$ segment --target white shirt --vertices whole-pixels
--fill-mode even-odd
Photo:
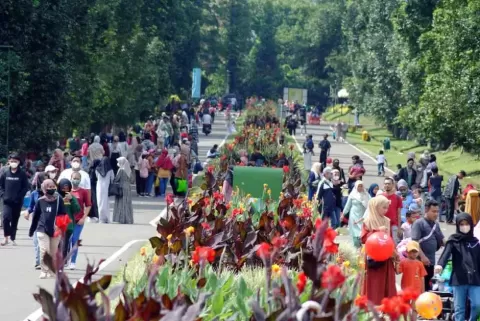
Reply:
[[[379,154],[379,156],[378,154],[376,158],[377,162],[377,163],[382,164],[386,163],[385,162],[385,155],[383,154]]]
[[[202,118],[202,123],[205,124],[211,124],[211,116],[208,114],[204,114]]]
[[[89,174],[82,170],[80,170],[81,180],[79,187],[88,190],[92,189],[91,188],[91,184]],[[73,169],[69,168],[71,169],[65,169],[60,175],[58,179],[58,183],[61,179],[67,179],[71,182],[71,176],[73,172]]]

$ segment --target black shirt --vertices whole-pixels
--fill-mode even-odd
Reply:
[[[18,168],[16,172],[12,172],[10,168],[9,168],[3,172],[0,177],[0,198],[3,198],[5,204],[18,205],[23,204],[24,197],[29,189],[28,179],[25,172],[19,168]]]
[[[49,202],[44,198],[38,199],[35,208],[33,215],[32,223],[29,232],[29,236],[32,236],[35,231],[44,233],[48,235],[49,237],[53,237],[55,230],[55,221],[57,216],[66,214],[63,199],[59,196],[56,201]]]

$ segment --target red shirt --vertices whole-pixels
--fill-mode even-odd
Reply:
[[[424,278],[427,274],[426,270],[423,263],[418,260],[405,259],[400,262],[399,271],[401,274],[402,272],[401,287],[403,291],[409,288],[421,293],[423,292],[423,288]]]
[[[86,189],[80,188],[77,190],[73,190],[72,189],[71,194],[76,197],[79,203],[81,209],[80,212],[75,214],[75,221],[77,222],[84,217],[84,208],[93,206],[92,205],[90,196],[89,198],[89,193]]]
[[[390,225],[393,226],[399,226],[398,217],[398,210],[402,208],[403,204],[402,200],[399,196],[394,193],[395,194],[388,195],[385,193],[380,194],[386,197],[386,198],[390,200],[390,205],[386,214],[386,215],[390,220]]]

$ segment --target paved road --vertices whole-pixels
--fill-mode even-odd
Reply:
[[[137,252],[146,240],[154,234],[156,230],[148,223],[158,216],[165,206],[165,202],[157,198],[139,198],[135,196],[133,200],[135,225],[107,224],[95,224],[87,223],[82,234],[82,241],[77,262],[77,270],[68,272],[71,279],[75,281],[82,277],[88,260],[97,262],[101,259],[106,259],[115,254],[109,261],[107,266],[101,271],[100,275],[117,273],[124,263]],[[0,248],[0,261],[2,265],[0,276],[0,302],[2,302],[0,312],[0,320],[11,321],[22,321],[39,307],[32,297],[32,293],[37,291],[39,286],[43,287],[49,290],[53,289],[53,279],[45,280],[38,279],[39,271],[34,270],[34,253],[32,241],[28,236],[29,222],[21,218],[17,239],[18,247],[9,246]],[[216,117],[212,133],[207,137],[200,132],[199,153],[200,159],[204,162],[208,150],[215,144],[221,144],[226,136],[226,128],[223,114]],[[113,213],[113,199],[111,199],[111,210]],[[126,244],[133,240],[139,241]]]
[[[330,139],[332,147],[331,150],[330,155],[333,159],[338,158],[340,161],[340,166],[346,171],[351,164],[351,158],[354,154],[360,156],[364,162],[366,173],[362,179],[367,187],[376,182],[382,189],[384,178],[377,176],[377,166],[374,158],[350,144],[337,142]],[[307,133],[313,135],[315,146],[315,155],[312,160],[312,162],[319,160],[320,150],[318,144],[320,140],[322,140],[325,133],[331,134],[330,126],[334,124],[323,123],[320,125],[307,125]],[[446,238],[447,237],[455,232],[455,227],[441,222],[441,228]],[[305,137],[299,134],[299,130],[297,130],[296,138],[299,145],[302,146]],[[339,241],[344,241],[351,242],[351,238],[348,236],[338,236]],[[437,260],[442,251],[441,249],[437,254]],[[386,175],[390,175],[394,172],[387,172]],[[399,276],[397,281],[400,281]]]

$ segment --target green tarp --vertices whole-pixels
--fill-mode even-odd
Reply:
[[[282,190],[283,176],[283,170],[281,169],[262,167],[256,167],[234,166],[234,172],[233,189],[236,190],[237,186],[241,194],[250,194],[252,198],[261,198],[264,192],[264,184],[268,184],[268,188],[271,189],[271,195],[272,199],[278,200]]]

